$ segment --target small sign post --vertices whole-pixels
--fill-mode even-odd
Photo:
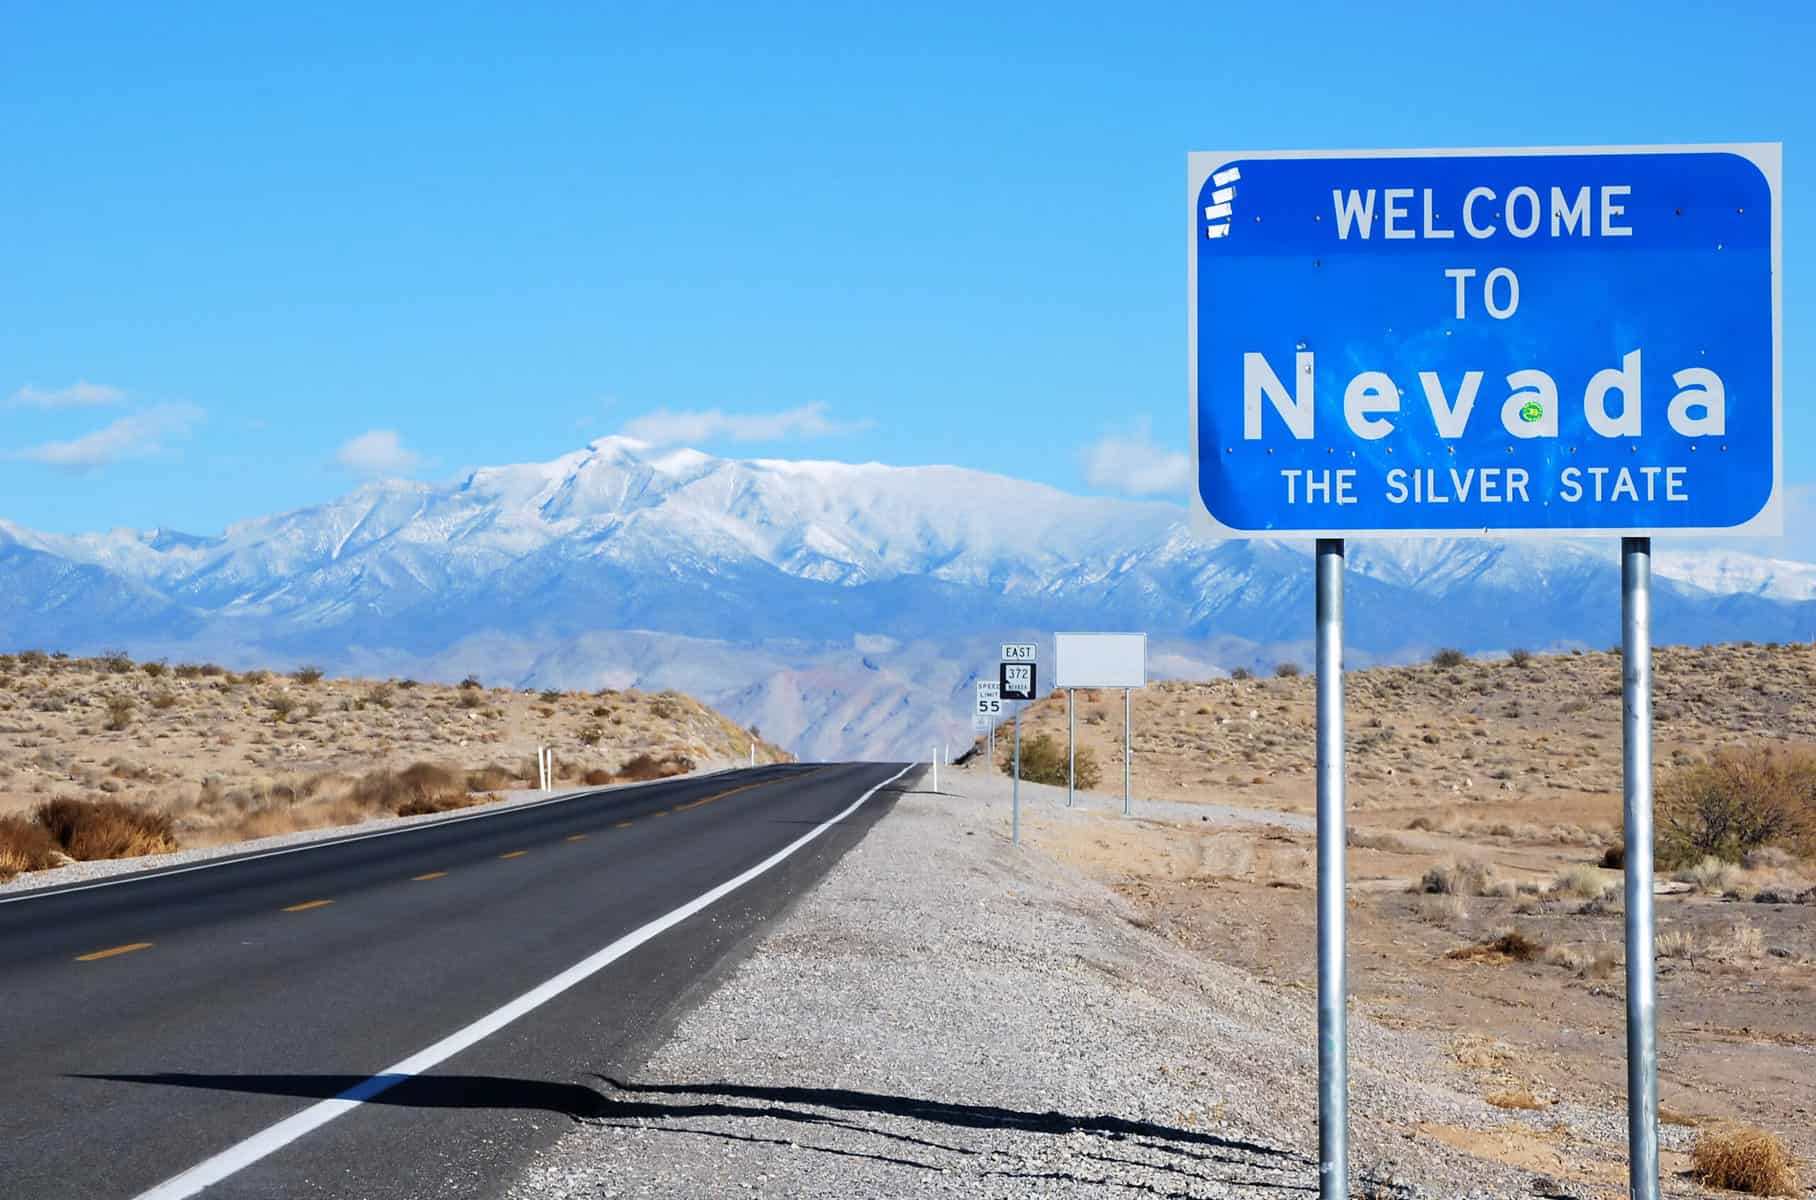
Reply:
[[[1003,699],[1019,701],[1014,713],[1014,742],[1012,768],[1012,843],[1019,844],[1019,792],[1021,749],[1020,719],[1022,704],[1036,697],[1036,647],[1032,644],[1003,644],[999,672],[1000,693]]]
[[[1776,535],[1782,532],[1781,146],[1749,145],[1189,154],[1188,361],[1197,523],[1213,536],[1315,539],[1319,936],[1320,1197],[1348,1197],[1342,642],[1345,538],[1618,535],[1622,540],[1625,876],[1630,1197],[1658,1200],[1653,914],[1650,593],[1651,537],[1658,533]]]

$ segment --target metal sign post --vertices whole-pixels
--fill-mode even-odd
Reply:
[[[1076,694],[1075,689],[1068,688],[1068,744],[1067,807],[1072,807],[1074,802],[1076,763],[1076,727],[1075,704]]]
[[[1194,519],[1213,538],[1315,539],[1318,726],[1320,1197],[1348,1196],[1342,641],[1344,539],[1359,537],[1619,536],[1622,540],[1624,798],[1630,1184],[1632,1200],[1658,1198],[1650,643],[1650,539],[1663,534],[1777,536],[1783,529],[1781,145],[1732,145],[1229,153],[1188,155],[1188,350]]]
[[[1657,1062],[1655,982],[1654,861],[1651,713],[1652,706],[1651,641],[1650,538],[1630,537],[1622,540],[1622,583],[1624,891],[1626,967],[1630,1169],[1630,1194],[1633,1200],[1656,1200],[1658,1195]]]
[[[1012,843],[1019,844],[1019,794],[1021,749],[1020,718],[1023,704],[1036,698],[1037,672],[1034,660],[1036,649],[1034,644],[1003,644],[999,673],[999,692],[1002,699],[1017,701],[1014,717],[1014,748],[1012,770]]]
[[[1328,1200],[1344,1200],[1348,1197],[1347,1088],[1346,870],[1344,702],[1342,672],[1344,540],[1320,538],[1316,545],[1316,753],[1320,1196]]]
[[[1131,815],[1132,735],[1132,689],[1125,688],[1125,739],[1123,759],[1123,813],[1125,817]]]

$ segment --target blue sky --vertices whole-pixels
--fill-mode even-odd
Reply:
[[[1809,416],[1813,194],[1800,186],[1816,109],[1808,52],[1816,26],[1807,6],[1545,5],[1500,7],[1315,5],[857,6],[217,6],[25,5],[13,0],[0,44],[0,457],[0,517],[56,532],[152,524],[212,533],[230,521],[323,500],[378,472],[441,480],[475,465],[549,458],[626,427],[736,454],[962,463],[1094,492],[1171,487],[1186,438],[1184,160],[1186,150],[1782,140],[1785,145],[1785,386],[1788,477],[1816,480],[1816,424]]]

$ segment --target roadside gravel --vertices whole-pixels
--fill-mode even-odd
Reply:
[[[658,1196],[891,1197],[1279,1197],[1317,1193],[1315,998],[1194,957],[1158,933],[1137,926],[1135,912],[1109,890],[1007,838],[1007,781],[948,770],[945,794],[907,793],[631,1080],[599,1080],[597,1110],[537,1158],[505,1193],[514,1200]],[[1430,1045],[1356,1015],[1352,1020],[1352,1162],[1360,1196],[1444,1199],[1560,1194],[1532,1174],[1466,1156],[1411,1132],[1422,1120],[1478,1130],[1504,1127],[1510,1117],[1454,1090]],[[1053,804],[1051,794],[1024,792],[1024,803]]]

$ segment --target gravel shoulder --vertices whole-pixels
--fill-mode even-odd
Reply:
[[[1066,1196],[1275,1197],[1316,1191],[1314,996],[1193,955],[1151,928],[1113,891],[1028,847],[1009,844],[1008,781],[946,770],[945,793],[909,792],[630,1079],[600,1079],[597,1112],[539,1155],[505,1191],[509,1197],[776,1196]],[[1599,1194],[1559,1188],[1541,1172],[1484,1160],[1453,1148],[1462,1133],[1545,1144],[1557,1110],[1529,1122],[1455,1089],[1437,1050],[1416,1035],[1383,1027],[1359,1013],[1352,1020],[1352,1165],[1362,1196],[1439,1198]],[[1023,787],[1023,805],[1058,815],[1064,790]],[[1425,1122],[1451,1132],[1448,1142],[1416,1133]]]

